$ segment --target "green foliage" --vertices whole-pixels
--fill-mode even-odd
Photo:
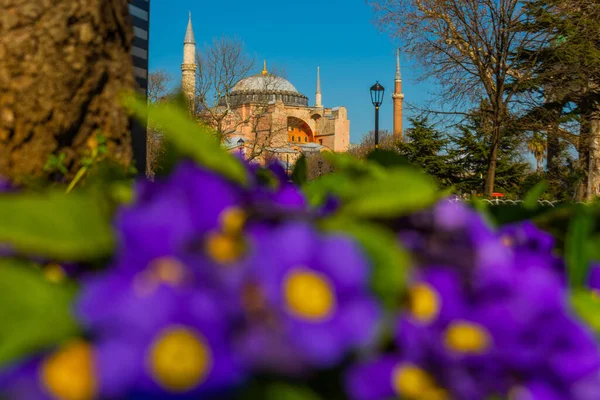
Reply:
[[[48,172],[59,172],[64,175],[68,174],[68,170],[65,165],[64,162],[66,158],[66,153],[62,152],[57,155],[51,154],[46,162],[44,166],[44,170]]]
[[[267,400],[320,400],[320,397],[314,392],[306,387],[294,386],[282,383],[274,383],[267,387],[264,399]]]
[[[434,179],[411,166],[398,166],[386,168],[376,162],[363,160],[347,154],[329,154],[326,159],[336,168],[336,174],[323,176],[306,184],[304,190],[311,205],[319,205],[330,195],[335,195],[343,204],[339,213],[357,218],[373,218],[396,217],[427,207],[443,196],[439,191]]]
[[[459,173],[454,182],[455,189],[459,192],[468,193],[474,192],[482,194],[490,156],[490,148],[489,143],[491,136],[487,128],[485,119],[480,111],[476,111],[464,124],[459,127],[459,132],[451,140],[451,147],[449,151],[450,161]],[[500,140],[498,156],[496,166],[495,191],[503,193],[509,197],[518,197],[519,189],[529,165],[521,159],[520,151],[521,137],[518,131],[506,130]]]
[[[407,142],[401,142],[397,144],[399,152],[404,156],[413,164],[421,168],[427,173],[434,176],[440,181],[443,186],[449,186],[453,184],[455,178],[458,173],[447,152],[447,147],[450,141],[430,123],[426,117],[408,118],[413,126],[406,131]]]
[[[103,198],[95,191],[83,191],[66,194],[53,190],[37,193],[6,194],[0,197],[0,243],[6,243],[12,248],[22,253],[40,256],[56,260],[87,260],[110,255],[113,248],[113,236],[109,218]]]
[[[302,154],[298,159],[295,164],[294,169],[291,175],[291,180],[298,185],[304,184],[307,180],[307,161],[306,157]]]
[[[527,194],[524,199],[523,207],[527,209],[535,209],[538,205],[538,201],[544,192],[548,189],[549,185],[547,181],[541,181],[534,186]]]
[[[565,244],[565,259],[567,266],[569,282],[572,287],[579,288],[584,285],[588,272],[590,262],[589,241],[594,228],[594,222],[586,206],[576,205],[574,209],[575,213],[570,223],[567,234]]]
[[[384,167],[390,167],[406,165],[411,165],[410,161],[404,156],[396,152],[391,150],[381,149],[376,149],[367,155],[367,160],[374,162]]]
[[[0,259],[0,330],[0,369],[13,361],[54,346],[79,333],[79,328],[71,311],[71,305],[76,289],[72,284],[60,284],[52,283],[44,278],[40,270],[35,268],[30,264],[9,259]]]
[[[192,121],[182,107],[174,104],[147,105],[145,101],[137,98],[128,98],[123,101],[134,113],[137,117],[143,119],[150,118],[161,127],[167,141],[171,142],[179,154],[192,158],[200,164],[223,175],[236,182],[243,184],[247,183],[247,173],[241,161],[228,152],[223,151],[213,131],[209,128]]]
[[[597,294],[587,290],[575,290],[571,296],[571,304],[574,310],[585,323],[593,329],[596,333],[600,335],[600,299]]]
[[[440,198],[437,186],[432,178],[410,167],[402,167],[388,170],[386,175],[381,177],[366,176],[354,181],[354,190],[341,198],[343,202],[342,213],[356,217],[367,218],[382,218],[395,217],[407,214],[431,205]]]

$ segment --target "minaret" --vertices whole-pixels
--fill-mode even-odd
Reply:
[[[184,53],[183,62],[181,66],[182,72],[182,80],[181,84],[183,93],[190,103],[190,109],[193,110],[195,93],[196,79],[196,71],[197,67],[196,62],[196,49],[191,17],[191,12],[189,12],[189,18],[184,43]]]
[[[322,102],[322,98],[320,80],[320,67],[317,67],[317,77],[316,86],[315,103],[315,107],[318,108],[323,108]]]
[[[401,140],[402,138],[402,115],[403,101],[404,95],[402,92],[402,82],[400,66],[400,49],[397,49],[396,56],[396,70],[394,92],[392,95],[393,101],[393,132],[394,138]]]

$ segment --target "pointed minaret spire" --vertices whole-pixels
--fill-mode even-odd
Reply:
[[[402,140],[402,127],[403,101],[404,95],[402,92],[402,81],[400,65],[400,49],[398,48],[396,52],[396,69],[394,91],[392,95],[393,101],[393,134],[396,139]]]
[[[323,108],[322,107],[322,96],[321,91],[320,72],[320,67],[317,67],[317,75],[316,88],[315,103],[315,107]]]
[[[183,62],[181,66],[182,72],[182,79],[181,84],[183,93],[190,103],[190,110],[193,110],[194,106],[194,101],[196,82],[196,71],[197,67],[196,62],[196,48],[190,11],[189,13],[188,23],[184,40],[184,51]]]
[[[189,16],[187,28],[185,37],[184,42],[184,44],[195,44],[195,40],[193,31],[192,22],[191,11],[189,11]]]
[[[266,60],[263,61],[263,66],[262,75],[267,75],[268,73],[267,69]]]

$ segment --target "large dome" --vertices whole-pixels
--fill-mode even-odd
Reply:
[[[250,91],[268,91],[270,92],[274,91],[281,92],[283,91],[288,92],[299,93],[293,85],[287,80],[281,77],[269,74],[257,74],[240,80],[232,89],[231,92]]]
[[[304,106],[308,106],[308,98],[297,91],[297,89],[287,80],[281,77],[263,72],[263,73],[251,76],[243,79],[236,83],[228,95],[230,105],[235,106],[253,103],[273,103],[280,100],[287,105]],[[227,104],[223,98],[219,104],[223,106]]]

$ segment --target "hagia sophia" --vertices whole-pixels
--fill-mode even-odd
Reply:
[[[283,162],[294,161],[301,154],[327,151],[344,152],[348,150],[350,145],[350,120],[345,106],[325,107],[322,102],[320,75],[320,68],[317,67],[314,103],[310,106],[308,97],[298,91],[290,81],[268,72],[266,60],[261,72],[241,79],[219,103],[215,109],[230,110],[233,117],[225,119],[225,126],[223,130],[229,133],[223,137],[223,147],[261,161],[273,156]],[[196,83],[196,47],[190,14],[185,36],[181,86],[184,94],[192,104],[194,100]],[[393,114],[394,118],[393,129],[395,137],[402,139],[402,103],[403,99],[399,52],[397,53],[395,83],[394,91],[392,95],[394,107]],[[255,154],[248,154],[258,148],[263,150]]]

